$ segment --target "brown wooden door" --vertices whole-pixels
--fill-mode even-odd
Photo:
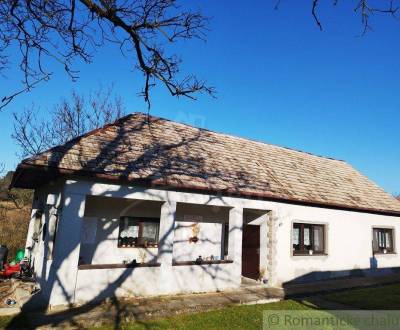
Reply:
[[[260,238],[260,227],[256,225],[244,225],[243,228],[242,254],[242,276],[253,279],[258,280],[259,278],[259,264]]]

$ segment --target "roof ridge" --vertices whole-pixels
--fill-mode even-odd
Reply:
[[[273,147],[282,149],[296,152],[312,156],[325,159],[337,161],[342,162],[348,164],[345,160],[343,160],[327,156],[320,155],[305,151],[289,147],[283,146],[262,141],[250,138],[248,138],[232,134],[225,133],[212,130],[204,128],[198,127],[185,123],[175,121],[167,118],[151,115],[141,112],[136,112],[131,115],[139,114],[151,117],[152,118],[166,121],[196,129],[203,131],[205,131],[216,134],[221,135],[232,138],[234,138],[266,145]]]
[[[55,150],[68,144],[93,135],[110,127],[118,125],[121,122],[123,122],[127,120],[135,115],[140,114],[144,114],[140,112],[134,112],[117,119],[111,123],[106,124],[100,127],[95,128],[89,131],[71,139],[65,142],[61,145],[57,145],[43,151],[37,154],[24,159],[20,162],[22,163],[26,162],[33,158],[38,157],[44,154]]]
[[[27,158],[21,161],[24,162],[32,158],[48,152],[52,151],[65,145],[79,140],[83,138],[91,136],[110,127],[119,125],[121,123],[125,122],[131,118],[139,115],[154,119],[161,120],[184,126],[207,132],[224,136],[231,138],[240,139],[245,141],[252,142],[277,148],[291,151],[315,157],[336,161],[347,163],[346,161],[327,156],[320,155],[305,151],[285,146],[270,143],[263,141],[258,140],[221,132],[199,127],[185,123],[176,121],[166,118],[139,111],[136,111],[117,119],[113,122],[94,129],[80,135],[65,142],[64,144],[55,146],[44,151],[38,154]]]

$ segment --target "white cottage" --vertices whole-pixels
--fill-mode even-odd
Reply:
[[[143,296],[224,290],[240,287],[242,276],[258,280],[268,286],[284,286],[288,282],[307,281],[343,276],[389,272],[400,265],[397,240],[400,234],[400,203],[345,162],[197,128],[139,113],[135,113],[22,162],[18,165],[11,187],[36,189],[26,247],[31,256],[36,276],[42,288],[41,297],[51,305],[90,302],[112,296]]]

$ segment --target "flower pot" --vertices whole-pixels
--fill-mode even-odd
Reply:
[[[191,243],[194,242],[192,243],[197,243],[199,239],[197,238],[199,237],[193,236],[195,237],[191,237],[189,238],[189,242]]]

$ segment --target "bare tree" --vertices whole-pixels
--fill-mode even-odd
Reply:
[[[200,12],[184,8],[178,5],[178,0],[4,0],[0,2],[0,74],[11,64],[8,51],[17,47],[19,51],[18,63],[24,77],[22,89],[3,97],[0,103],[0,110],[20,94],[30,90],[36,85],[51,78],[52,72],[48,69],[50,60],[60,64],[68,75],[74,80],[78,78],[78,73],[74,68],[76,61],[91,62],[95,54],[103,45],[114,44],[119,47],[123,56],[128,55],[132,60],[132,67],[143,73],[144,80],[141,94],[150,107],[150,89],[158,84],[163,85],[172,96],[195,98],[196,93],[203,92],[213,95],[215,90],[192,74],[182,76],[180,72],[181,60],[176,54],[167,51],[168,46],[182,40],[205,39],[209,19]],[[352,0],[354,11],[360,15],[364,33],[371,29],[370,18],[375,14],[383,14],[395,16],[398,10],[398,0]],[[322,24],[318,16],[318,6],[321,0],[310,0],[311,13],[318,26],[322,30]],[[330,0],[334,6],[340,5],[343,0]],[[284,1],[276,0],[276,8]]]
[[[124,106],[119,96],[113,96],[113,89],[112,87],[105,89],[101,88],[91,94],[86,99],[84,96],[73,91],[69,100],[63,99],[51,109],[50,114],[46,119],[39,119],[37,116],[37,109],[33,106],[25,110],[20,114],[14,113],[14,130],[12,137],[20,148],[22,158],[23,157],[35,155],[56,145],[62,144],[91,130],[112,122],[124,115]]]
[[[380,1],[370,0],[353,0],[353,11],[360,16],[361,20],[362,28],[362,35],[373,29],[370,23],[371,17],[376,14],[384,14],[396,17],[397,12],[399,8],[398,6],[399,0],[384,0]],[[322,32],[323,26],[319,18],[318,13],[318,6],[321,1],[319,0],[311,0],[311,12],[312,16],[316,23],[318,27]],[[330,0],[334,6],[338,6],[343,1],[339,0]],[[275,8],[278,8],[281,1],[279,0],[278,1]]]
[[[395,17],[398,10],[398,0],[383,0],[378,2],[373,0],[354,0],[354,12],[360,15],[361,21],[363,28],[362,35],[363,35],[370,30],[372,30],[372,26],[370,25],[370,21],[371,17],[375,14],[384,14],[389,15]],[[321,22],[317,14],[317,7],[321,0],[312,0],[312,8],[311,12],[314,19],[320,30],[324,30],[323,29]],[[341,0],[331,0],[333,5],[336,6],[340,4]]]
[[[78,72],[73,69],[77,59],[86,63],[91,62],[96,51],[106,44],[115,44],[121,49],[122,55],[129,55],[136,68],[144,74],[144,82],[141,94],[150,105],[150,89],[158,83],[164,85],[172,96],[183,96],[194,98],[196,92],[214,93],[213,89],[193,75],[179,76],[179,69],[181,61],[177,55],[166,53],[166,46],[181,40],[187,40],[197,38],[204,40],[208,19],[199,12],[179,7],[176,0],[11,0],[1,0],[0,5],[0,70],[4,70],[11,62],[7,52],[15,46],[19,48],[19,67],[24,76],[23,88],[15,93],[5,96],[0,104],[0,109],[11,102],[18,95],[29,90],[39,82],[50,78],[52,73],[48,68],[48,61],[52,60],[59,63],[74,81],[78,76]]]

